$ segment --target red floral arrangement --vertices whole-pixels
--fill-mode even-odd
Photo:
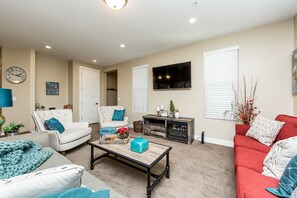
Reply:
[[[117,134],[119,138],[123,139],[128,138],[129,134],[129,130],[128,127],[123,127],[118,129],[117,130]]]
[[[254,119],[260,112],[261,111],[257,111],[257,107],[254,104],[256,98],[256,94],[257,86],[258,82],[253,83],[253,81],[251,81],[251,85],[249,93],[247,91],[246,80],[244,75],[243,77],[243,81],[244,85],[243,90],[239,87],[239,95],[233,86],[233,91],[235,92],[236,98],[235,102],[231,105],[232,111],[228,110],[224,112],[225,116],[230,113],[232,117],[236,120],[240,121],[244,124],[249,126]]]

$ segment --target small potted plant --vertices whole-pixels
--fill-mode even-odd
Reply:
[[[7,125],[7,126],[3,128],[3,130],[6,136],[12,136],[16,135],[19,131],[20,128],[25,126],[23,125],[25,124],[19,123],[21,124],[15,124],[17,123],[13,122]]]

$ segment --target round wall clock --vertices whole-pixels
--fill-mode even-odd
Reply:
[[[19,84],[25,81],[27,77],[27,74],[25,70],[21,68],[16,66],[13,66],[11,67],[6,70],[5,77],[7,80],[8,81],[14,84]]]

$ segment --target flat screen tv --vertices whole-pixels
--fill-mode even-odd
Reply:
[[[153,87],[155,90],[160,89],[186,89],[191,88],[191,62],[183,62],[185,63],[181,63],[163,66],[153,68]]]

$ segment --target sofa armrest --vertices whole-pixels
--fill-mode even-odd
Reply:
[[[67,126],[67,129],[82,128],[88,128],[89,127],[89,123],[87,122],[74,122],[70,124]]]
[[[6,137],[0,139],[2,141],[7,141],[24,140],[30,140],[35,142],[43,146],[44,147],[49,147],[50,145],[49,134],[45,132],[35,132],[27,134],[26,134],[14,136]]]
[[[48,133],[49,137],[49,139],[50,147],[56,150],[57,152],[59,148],[59,143],[60,145],[59,140],[60,138],[59,137],[60,133],[58,131],[52,130],[48,130],[44,131],[44,132]]]
[[[237,124],[236,123],[235,128],[236,135],[246,135],[246,134],[250,127],[249,125]]]

